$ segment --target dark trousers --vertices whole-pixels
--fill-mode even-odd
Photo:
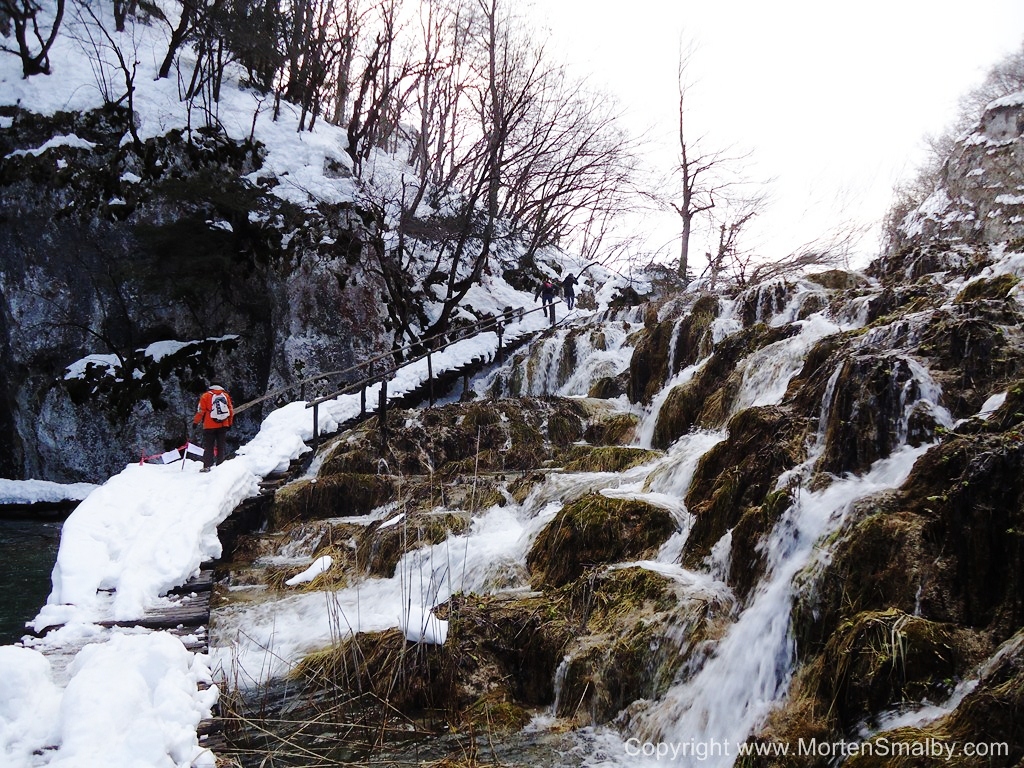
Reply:
[[[566,304],[568,310],[572,310],[574,305],[575,300],[575,296],[573,291],[566,291],[564,294]]]
[[[554,296],[543,295],[542,298],[542,304],[545,314],[548,315],[552,324],[555,322],[555,313]]]
[[[207,468],[211,467],[215,461],[218,466],[226,459],[226,435],[229,428],[221,427],[223,428],[203,429],[203,465]]]

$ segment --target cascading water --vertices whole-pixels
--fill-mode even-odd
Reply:
[[[567,500],[592,492],[644,501],[670,510],[678,528],[650,562],[630,563],[659,572],[697,600],[712,594],[731,622],[717,641],[689,658],[675,683],[657,700],[635,702],[620,718],[621,731],[602,730],[589,749],[617,750],[618,756],[603,764],[633,765],[640,756],[628,749],[631,741],[675,743],[703,753],[702,765],[732,766],[739,749],[788,689],[794,666],[794,647],[790,623],[798,575],[816,567],[819,541],[839,529],[857,501],[885,489],[899,487],[927,446],[900,445],[861,476],[847,476],[824,487],[809,482],[822,451],[842,364],[837,365],[823,390],[816,435],[809,440],[807,461],[778,477],[776,489],[790,488],[794,502],[764,539],[766,574],[740,604],[725,582],[732,553],[729,533],[720,539],[701,573],[679,567],[692,519],[683,503],[700,459],[728,436],[724,431],[695,431],[681,437],[658,459],[623,473],[552,473],[519,504],[506,496],[506,503],[476,515],[468,532],[405,554],[391,579],[366,579],[330,594],[304,594],[222,615],[220,632],[238,634],[229,663],[245,665],[252,679],[281,674],[303,655],[348,632],[373,630],[414,624],[422,637],[430,633],[430,609],[458,591],[487,593],[527,588],[526,555],[535,537]],[[593,378],[628,368],[627,326],[605,327],[602,344],[596,346],[594,332],[558,329],[521,369],[532,368],[524,382],[526,392],[585,396]],[[796,321],[798,332],[753,354],[740,363],[740,385],[731,410],[783,403],[789,381],[799,372],[809,350],[824,336],[848,329],[818,314]],[[901,391],[901,426],[907,425],[914,409],[928,408],[936,423],[951,424],[950,416],[938,404],[942,395],[924,366],[905,357],[911,376]],[[641,417],[636,443],[649,447],[661,405],[672,388],[691,380],[707,362],[706,358],[672,376]],[[733,302],[723,302],[724,310],[711,327],[716,343],[740,326]],[[556,698],[560,695],[570,656],[553,672]],[[564,344],[575,344],[576,367],[566,372]],[[862,346],[881,340],[882,331],[864,334],[858,341]],[[363,521],[374,524],[398,509],[391,508]],[[899,440],[905,443],[908,429],[899,429]],[[782,312],[791,312],[794,302],[786,302]]]
[[[557,328],[553,333],[531,346],[526,357],[518,356],[474,385],[479,396],[490,393],[502,396],[558,396],[569,397],[586,396],[592,384],[601,378],[618,376],[628,369],[632,349],[626,342],[634,323],[629,319],[636,313],[629,313],[621,317],[609,317],[599,326],[569,326]]]
[[[825,432],[839,369],[831,375],[823,397],[817,434],[811,442],[807,462],[779,478],[779,484],[800,483],[793,503],[771,532],[764,545],[768,556],[766,575],[708,661],[691,677],[681,680],[660,699],[632,709],[625,729],[635,744],[657,744],[701,757],[701,765],[730,766],[735,762],[742,745],[788,688],[794,665],[794,646],[789,622],[796,591],[794,577],[816,564],[818,541],[838,529],[858,500],[902,484],[916,461],[930,446],[911,447],[903,444],[861,476],[840,478],[825,488],[811,489],[805,485],[823,449]],[[913,386],[904,387],[903,422],[908,421],[913,408],[923,406],[931,410],[939,424],[952,425],[952,417],[938,404],[941,393],[924,367],[915,362],[910,365]],[[760,386],[751,387],[750,403],[775,401],[780,389],[771,376]],[[792,369],[784,361],[794,351],[784,343],[773,350],[766,347],[763,364],[778,365],[780,370]],[[716,549],[715,557],[722,560],[727,554]],[[711,563],[716,574],[723,573]]]
[[[732,766],[740,746],[787,690],[793,667],[794,646],[790,630],[790,616],[795,590],[792,579],[814,561],[816,542],[842,524],[844,518],[857,500],[902,483],[924,449],[903,448],[887,459],[879,462],[863,477],[840,480],[819,491],[802,490],[791,508],[771,533],[766,546],[769,556],[766,576],[709,661],[693,677],[678,684],[661,699],[633,715],[626,730],[643,741],[671,743],[694,743],[709,752],[707,765]]]

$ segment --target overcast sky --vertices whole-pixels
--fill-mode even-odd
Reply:
[[[681,39],[695,43],[687,101],[694,134],[706,134],[709,141],[750,151],[758,164],[748,172],[754,177],[772,179],[775,201],[762,220],[770,227],[752,235],[769,255],[781,255],[844,217],[866,222],[879,220],[887,210],[894,182],[912,172],[922,153],[924,135],[939,133],[952,122],[959,96],[981,80],[992,65],[1024,44],[1024,0],[861,0],[845,4],[823,0],[614,0],[534,0],[534,11],[551,32],[553,44],[564,48],[573,70],[604,86],[622,102],[635,129],[650,128],[669,153],[674,152],[677,108],[676,66]],[[863,260],[878,253],[877,230],[863,242]]]

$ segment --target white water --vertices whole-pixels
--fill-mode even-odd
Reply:
[[[904,481],[917,458],[924,452],[923,448],[904,448],[876,464],[864,477],[841,480],[820,491],[803,491],[770,536],[767,549],[769,557],[767,574],[747,607],[697,675],[670,690],[667,695],[632,718],[628,729],[630,734],[649,741],[715,743],[728,746],[717,756],[709,756],[707,766],[732,766],[737,747],[757,727],[787,689],[793,666],[793,642],[790,630],[795,575],[813,563],[818,539],[837,529],[856,501],[879,491],[897,486]]]
[[[305,654],[353,631],[383,629],[402,621],[429,621],[429,609],[457,591],[486,593],[528,589],[525,558],[535,537],[566,501],[594,490],[618,497],[640,498],[670,510],[678,529],[651,562],[631,563],[669,576],[685,594],[714,596],[720,603],[736,607],[724,579],[731,553],[728,533],[719,543],[705,573],[688,571],[678,565],[692,520],[683,502],[701,456],[727,436],[721,432],[694,432],[682,437],[659,459],[624,473],[551,474],[523,503],[490,508],[474,519],[469,533],[408,553],[390,579],[368,579],[332,594],[303,594],[259,606],[235,609],[221,617],[221,634],[235,635],[234,655],[219,661],[240,680],[254,681],[281,674]],[[690,661],[688,675],[658,700],[634,704],[622,733],[583,734],[591,744],[602,744],[600,753],[591,753],[589,764],[634,765],[641,759],[626,750],[627,739],[722,746],[717,754],[710,749],[701,765],[732,766],[738,748],[786,693],[795,664],[790,619],[795,592],[794,578],[820,564],[819,542],[839,528],[858,500],[901,484],[927,446],[899,448],[860,477],[848,477],[812,491],[805,484],[819,452],[839,369],[825,387],[817,439],[809,448],[810,460],[777,480],[798,489],[796,500],[766,539],[767,572],[710,656]],[[842,329],[825,317],[811,315],[795,336],[761,350],[744,363],[742,385],[733,409],[782,402],[789,381],[797,373],[808,350],[822,337]],[[555,376],[564,331],[548,342],[532,388],[585,392],[602,350],[577,350],[580,373],[559,384]],[[911,360],[913,386],[905,388],[904,414],[916,407],[929,407],[940,424],[949,421],[938,403],[941,394],[923,367]],[[673,376],[642,416],[637,443],[649,447],[659,411],[670,389],[691,379],[707,361],[700,361]],[[617,366],[629,365],[624,333],[604,350]],[[716,324],[715,337],[737,328],[733,304]]]
[[[628,320],[606,319],[603,324],[580,332],[572,326],[560,327],[547,337],[534,344],[526,361],[516,356],[503,366],[473,384],[478,395],[485,395],[494,385],[496,380],[509,381],[516,366],[521,377],[520,391],[510,394],[526,396],[552,396],[575,397],[586,396],[594,382],[602,378],[618,376],[628,369],[633,347],[626,344],[631,326]],[[573,344],[575,365],[569,370],[565,370],[563,355],[567,343]]]

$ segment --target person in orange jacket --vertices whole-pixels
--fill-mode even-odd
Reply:
[[[233,422],[234,412],[232,400],[226,390],[218,384],[213,384],[200,396],[193,423],[203,427],[203,472],[209,472],[215,461],[217,465],[222,464],[226,456],[226,435]]]

